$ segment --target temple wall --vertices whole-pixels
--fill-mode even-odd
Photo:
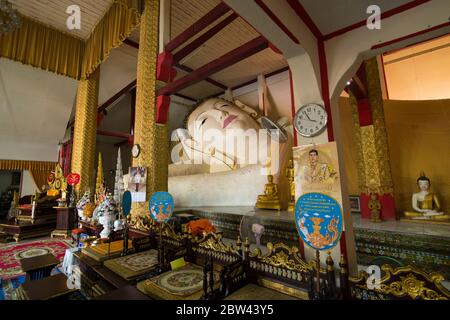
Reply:
[[[384,102],[384,110],[392,168],[392,176],[394,184],[394,193],[397,212],[411,210],[411,195],[418,191],[416,181],[422,169],[431,180],[431,190],[437,192],[444,212],[450,212],[450,173],[448,169],[450,165],[450,118],[448,108],[450,100],[414,101],[401,101],[389,100]],[[348,98],[340,98],[339,105],[341,116],[341,124],[343,131],[345,165],[348,182],[349,194],[358,194],[357,153],[352,147],[354,143],[352,131],[350,106]]]
[[[422,169],[430,179],[432,191],[437,192],[444,212],[449,213],[450,209],[450,125],[449,100],[417,101],[395,101],[391,100],[384,103],[384,109],[391,159],[396,207],[398,211],[411,210],[411,195],[418,191],[416,181]]]

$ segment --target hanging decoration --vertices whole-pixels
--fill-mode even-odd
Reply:
[[[21,27],[22,23],[22,18],[17,10],[13,9],[12,5],[9,1],[5,0],[0,0],[0,34],[5,34],[10,33],[17,29]]]

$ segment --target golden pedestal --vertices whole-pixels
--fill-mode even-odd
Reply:
[[[267,201],[257,201],[256,205],[256,208],[263,209],[268,209],[281,211],[281,205],[279,200],[269,200]]]

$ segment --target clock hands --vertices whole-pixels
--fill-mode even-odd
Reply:
[[[308,120],[312,122],[318,122],[316,120],[312,120],[306,112],[303,112],[303,114],[308,118],[306,119],[301,119],[304,120]]]

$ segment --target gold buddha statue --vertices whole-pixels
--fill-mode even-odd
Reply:
[[[413,194],[412,199],[412,207],[414,211],[409,211],[404,213],[405,217],[409,219],[418,220],[450,221],[450,215],[445,214],[439,210],[441,210],[439,200],[436,194],[430,191],[431,182],[429,178],[423,173],[417,180],[417,184],[419,188],[419,192]]]
[[[265,186],[264,191],[264,195],[259,195],[257,199],[256,208],[264,209],[268,209],[281,210],[281,206],[280,201],[278,194],[278,185],[273,182],[273,175],[268,175],[268,182]]]
[[[286,176],[289,182],[290,197],[289,200],[288,211],[294,211],[295,209],[295,185],[294,181],[295,177],[293,160],[289,160],[288,165],[286,169]]]

